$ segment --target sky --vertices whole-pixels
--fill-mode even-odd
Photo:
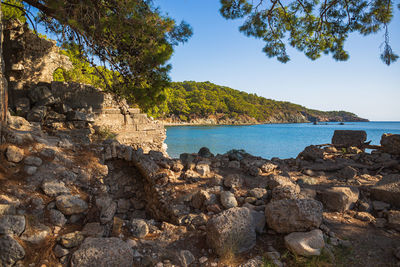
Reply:
[[[218,0],[154,0],[155,4],[160,7],[162,12],[169,15],[178,22],[184,20],[192,26],[194,34],[188,42],[177,47],[170,62],[173,68],[170,74],[173,81],[208,81],[275,100],[288,101],[314,109],[323,110],[346,110],[373,121],[400,121],[400,60],[390,66],[385,65],[380,59],[381,45],[384,39],[382,32],[366,37],[355,34],[351,35],[345,44],[345,49],[350,53],[350,59],[345,62],[337,62],[330,55],[322,57],[316,61],[312,61],[296,50],[288,47],[288,51],[291,61],[285,64],[280,63],[276,59],[267,57],[262,51],[264,44],[261,40],[247,37],[239,32],[240,21],[225,20],[219,13],[220,4]],[[393,50],[400,55],[400,13],[396,7],[395,16],[389,27],[391,45]]]

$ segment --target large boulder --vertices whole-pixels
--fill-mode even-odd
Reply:
[[[354,146],[355,147],[362,147],[366,140],[367,136],[366,132],[365,131],[353,130],[335,130],[334,134],[332,138],[332,144],[336,147],[343,147],[345,148]]]
[[[24,258],[25,256],[25,252],[22,246],[14,239],[10,236],[8,235],[4,235],[6,236],[0,236],[0,266],[6,266],[4,267],[12,266],[18,261]]]
[[[321,192],[321,199],[323,203],[327,209],[332,211],[343,212],[347,210],[351,209],[358,200],[359,196],[359,190],[354,187],[331,187]]]
[[[288,249],[297,255],[304,256],[317,256],[321,254],[321,250],[325,245],[322,230],[317,229],[307,232],[294,232],[284,237],[285,244]]]
[[[256,228],[252,213],[248,208],[236,207],[224,211],[210,219],[207,224],[207,243],[218,255],[222,256],[231,253],[240,253],[251,249],[256,243]]]
[[[384,151],[390,154],[399,155],[400,155],[400,134],[383,134],[380,142],[382,146]]]
[[[322,217],[323,207],[321,202],[311,199],[283,199],[285,200],[272,201],[266,205],[265,213],[267,225],[275,231],[279,233],[288,233],[300,231],[308,231],[319,227],[322,221]]]
[[[71,260],[71,266],[88,267],[96,266],[97,267],[107,267],[111,266],[120,267],[131,267],[133,264],[133,251],[129,244],[118,238],[95,238],[87,237],[78,250],[73,253]]]
[[[390,175],[384,176],[382,179],[371,188],[371,195],[374,199],[386,202],[398,207],[400,207],[400,175],[396,174],[392,174]]]
[[[77,214],[84,212],[88,209],[88,207],[87,203],[78,196],[70,195],[61,195],[56,198],[56,203],[57,209],[61,211],[64,215],[68,215]]]

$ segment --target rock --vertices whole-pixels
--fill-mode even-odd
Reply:
[[[392,211],[389,211],[387,219],[389,227],[396,230],[400,232],[400,211],[394,210],[390,210]]]
[[[63,213],[58,210],[52,209],[49,212],[49,214],[50,222],[54,225],[62,227],[66,224],[67,220],[63,214]]]
[[[14,215],[16,214],[16,210],[15,205],[9,204],[0,204],[0,216],[5,215]]]
[[[400,175],[396,174],[390,174],[392,175],[387,175],[385,176],[377,183],[371,189],[371,194],[372,198],[389,203],[395,206],[400,207]]]
[[[398,134],[383,134],[380,141],[381,145],[382,146],[384,151],[390,154],[396,155],[400,155],[400,135]]]
[[[65,115],[67,115],[66,117],[68,121],[80,121],[93,123],[94,121],[95,123],[94,116],[92,113],[86,113],[78,111],[70,111]]]
[[[27,116],[27,120],[31,122],[43,122],[44,119],[47,113],[47,107],[45,106],[35,106],[28,112]]]
[[[25,228],[25,217],[22,215],[2,215],[4,216],[0,216],[0,234],[20,235],[24,232]]]
[[[262,173],[261,169],[255,166],[251,166],[248,171],[250,175],[256,177],[262,174]]]
[[[19,116],[25,117],[30,109],[30,101],[28,98],[22,97],[21,98],[17,98],[15,101],[15,106],[16,114]]]
[[[382,201],[373,201],[372,204],[374,210],[377,211],[381,211],[389,208],[390,206],[391,205]]]
[[[291,251],[297,255],[304,256],[320,256],[321,250],[325,245],[322,230],[316,229],[309,232],[295,232],[288,235],[284,237],[286,247]]]
[[[252,219],[254,223],[256,232],[259,234],[262,234],[264,231],[266,223],[265,215],[264,211],[260,211],[251,210]]]
[[[236,199],[234,195],[234,194],[229,191],[223,191],[220,196],[221,200],[221,204],[222,204],[224,208],[229,209],[233,207],[237,207],[238,204]]]
[[[269,175],[268,178],[268,188],[272,190],[273,189],[276,187],[281,186],[299,187],[298,185],[293,182],[290,178],[284,176],[278,175]],[[295,189],[296,191],[301,189],[299,188],[300,189]]]
[[[149,228],[147,224],[144,220],[140,219],[132,219],[130,223],[130,230],[133,236],[137,237],[138,238],[142,238],[146,236],[149,232]]]
[[[9,145],[7,148],[6,153],[7,160],[14,163],[18,163],[21,162],[24,156],[24,150],[17,147],[13,145]]]
[[[100,213],[100,221],[103,225],[104,224],[111,221],[113,218],[117,210],[117,203],[113,201],[107,206],[103,206]]]
[[[272,172],[278,168],[278,164],[277,166],[276,164],[269,162],[266,163],[261,166],[261,168],[262,172],[267,173]]]
[[[84,212],[88,209],[88,207],[87,203],[78,196],[68,195],[61,195],[56,198],[56,203],[57,209],[61,211],[64,215],[68,215],[77,214]]]
[[[238,161],[230,161],[228,164],[228,168],[235,169],[239,169],[240,167],[240,162]]]
[[[18,261],[23,259],[25,256],[25,252],[22,246],[14,239],[11,236],[7,235],[3,235],[5,236],[0,236],[0,265],[5,267],[12,266]]]
[[[354,179],[357,176],[358,172],[356,169],[350,166],[346,166],[338,172],[338,177],[342,178],[346,180]]]
[[[35,166],[24,166],[24,172],[28,175],[32,175],[36,173],[37,171],[37,167]]]
[[[70,189],[65,186],[64,182],[56,180],[44,180],[41,186],[42,189],[46,195],[53,197],[63,194],[66,194],[70,193]]]
[[[345,130],[335,130],[334,134],[332,138],[332,144],[336,147],[345,147],[345,148],[353,146],[358,147],[362,147],[365,141],[366,141],[367,135],[365,131]]]
[[[202,147],[198,152],[198,154],[200,157],[207,158],[214,157],[214,156],[207,147]]]
[[[208,201],[211,197],[209,193],[207,191],[203,190],[200,190],[192,196],[191,204],[195,209],[199,209],[199,210],[203,209]]]
[[[321,202],[311,199],[287,199],[285,200],[273,201],[267,204],[265,210],[265,214],[267,223],[270,228],[279,233],[289,233],[299,231],[307,231],[319,227],[322,221],[322,215],[323,207]]]
[[[43,149],[39,152],[40,156],[41,156],[47,159],[51,159],[50,160],[54,159],[56,153],[54,149],[49,148],[45,148]]]
[[[251,249],[256,243],[256,234],[254,221],[252,219],[251,211],[247,208],[236,207],[226,210],[210,219],[207,224],[206,230],[207,234],[207,243],[220,257],[229,253],[240,253]]]
[[[55,256],[58,258],[60,258],[69,254],[69,250],[62,247],[63,246],[57,245],[56,245],[53,251],[54,251]]]
[[[188,266],[196,260],[192,253],[190,251],[186,250],[181,250],[179,254],[179,258],[180,262],[183,267],[187,267]]]
[[[208,260],[208,258],[204,256],[200,258],[198,259],[200,260],[198,260],[200,264],[203,264],[207,262]]]
[[[105,231],[104,227],[97,222],[92,222],[94,223],[87,223],[84,227],[81,233],[85,236],[96,237],[103,237]]]
[[[374,222],[375,221],[375,217],[370,214],[371,213],[365,212],[357,212],[354,216],[354,218],[358,219],[362,221],[370,223],[370,222]]]
[[[133,250],[127,243],[120,239],[112,237],[113,238],[95,238],[87,237],[78,250],[73,253],[71,260],[71,267],[90,267],[94,266],[101,267],[131,267],[133,264]]]
[[[83,242],[84,238],[84,237],[80,231],[77,231],[69,233],[62,235],[63,236],[59,237],[59,241],[64,247],[69,248],[77,247],[78,246]]]
[[[322,159],[324,155],[324,150],[316,146],[312,145],[307,147],[299,154],[299,157],[305,160],[309,160],[314,161],[317,159]]]
[[[197,163],[196,167],[196,171],[202,176],[207,176],[210,172],[210,168],[208,163],[201,161],[202,162]]]
[[[41,243],[47,239],[51,233],[51,229],[47,226],[42,224],[37,224],[35,225],[30,227],[29,231],[25,231],[21,237],[21,240],[34,245],[37,245]]]
[[[250,196],[254,197],[258,199],[264,198],[267,194],[267,190],[263,188],[254,188],[249,191]]]
[[[195,157],[193,154],[186,153],[182,153],[181,155],[180,153],[180,159],[182,163],[185,168],[189,168],[187,167],[194,161]]]
[[[374,222],[373,221],[374,226],[378,228],[382,228],[386,227],[387,223],[387,220],[384,218],[376,218]]]
[[[297,199],[301,190],[299,186],[277,186],[279,187],[275,187],[272,191],[272,201],[275,201],[283,199]]]
[[[238,266],[239,267],[262,267],[267,266],[264,263],[263,258],[260,256],[258,256],[254,258],[249,260],[246,262]]]
[[[242,185],[243,181],[242,177],[238,174],[229,174],[228,176],[224,178],[224,185],[229,188],[241,187],[240,186]]]
[[[343,212],[352,208],[353,208],[359,197],[359,190],[354,187],[332,187],[321,192],[322,201],[326,208],[332,211]]]
[[[47,86],[36,86],[31,88],[30,88],[28,92],[28,95],[32,103],[36,103],[46,99],[52,96],[52,94],[50,90]]]

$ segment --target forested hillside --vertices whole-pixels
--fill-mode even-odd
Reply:
[[[211,118],[218,123],[223,123],[226,121],[256,123],[287,122],[330,121],[359,121],[363,120],[351,112],[337,111],[326,112],[308,109],[302,106],[288,102],[277,101],[233,89],[208,82],[200,82],[186,81],[184,82],[175,82],[165,91],[166,100],[163,104],[148,110],[149,114],[157,118],[177,122],[192,122],[201,118]]]

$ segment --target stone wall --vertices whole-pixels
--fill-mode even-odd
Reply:
[[[9,85],[9,98],[10,106],[14,107],[15,101],[31,87],[39,82],[51,82],[53,79],[53,73],[57,68],[72,69],[72,64],[67,56],[61,55],[55,41],[39,37],[29,29],[27,24],[23,24],[17,20],[12,20],[5,23],[4,36],[4,58],[6,67],[5,71]]]

